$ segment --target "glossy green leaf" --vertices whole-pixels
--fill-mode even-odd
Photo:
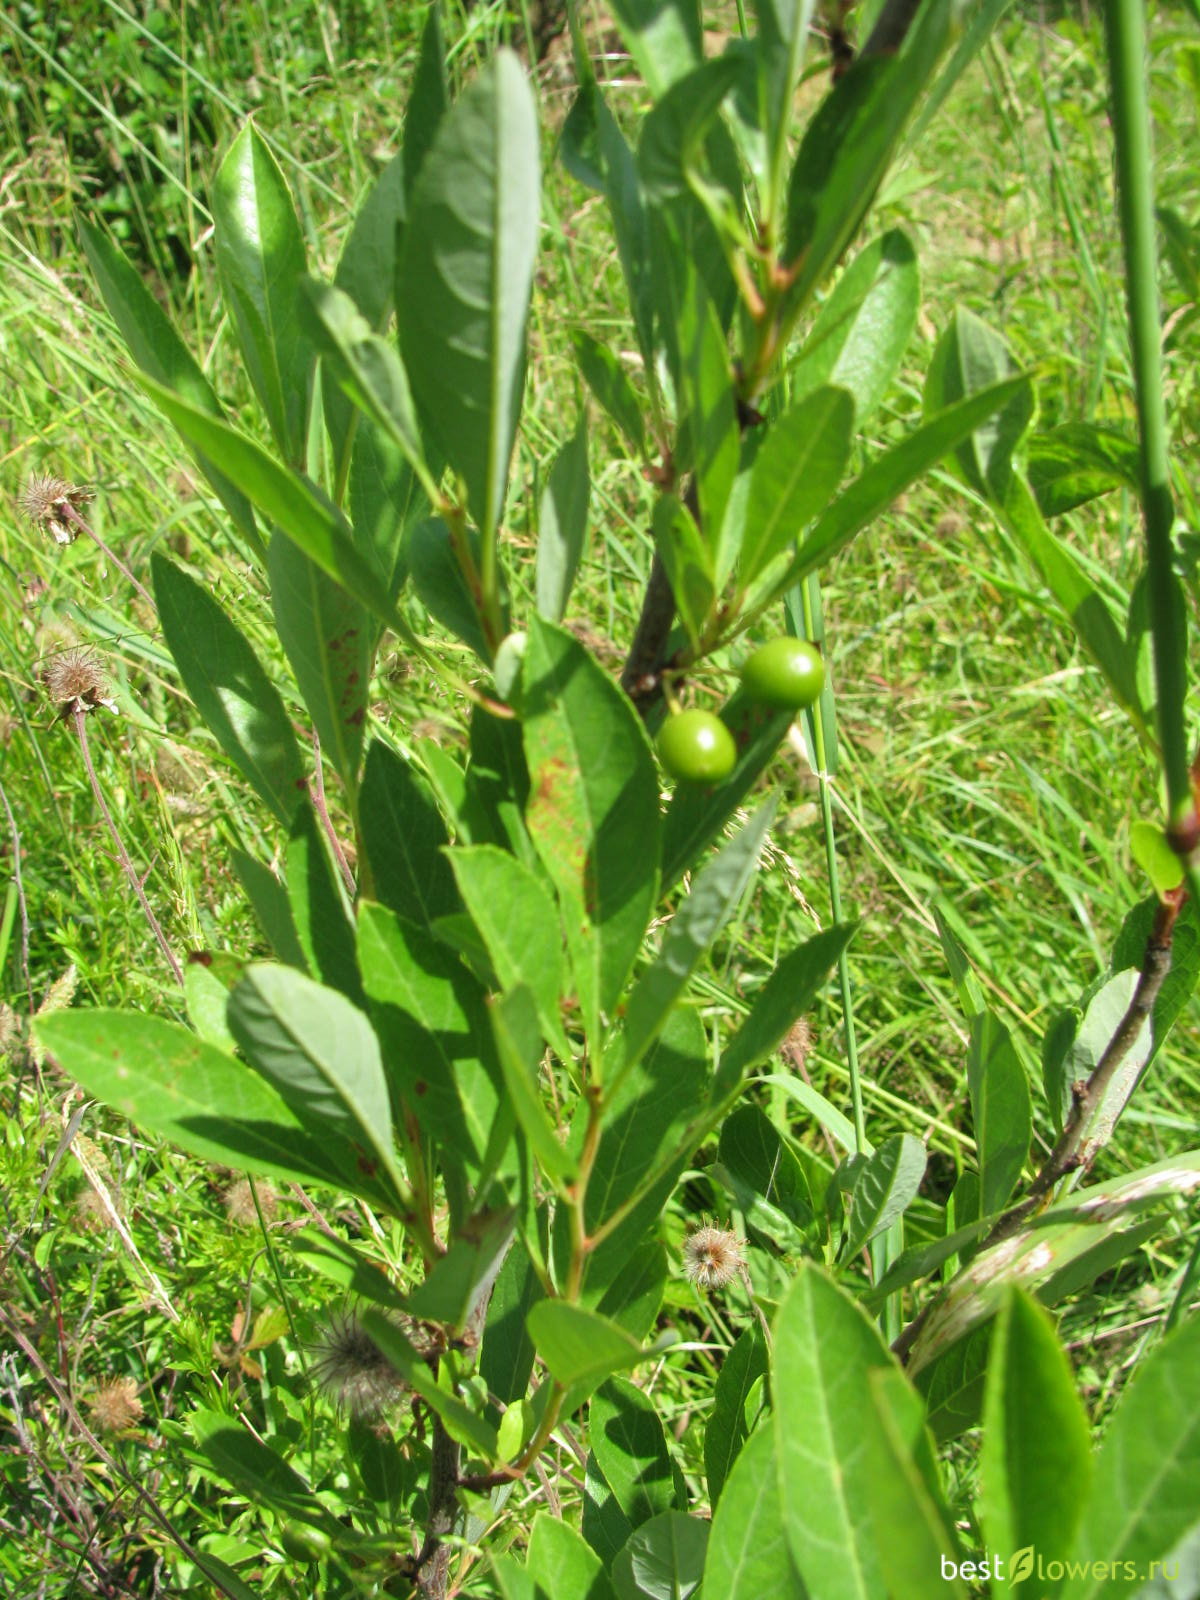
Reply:
[[[982,1414],[992,1331],[991,1322],[976,1327],[915,1375],[915,1383],[926,1400],[928,1423],[935,1438],[942,1444],[956,1439],[979,1424]]]
[[[535,1359],[535,1351],[525,1323],[527,1312],[544,1293],[522,1239],[518,1237],[513,1243],[498,1273],[488,1307],[478,1368],[491,1393],[504,1404],[511,1405],[525,1396]]]
[[[905,232],[895,228],[867,244],[845,270],[819,312],[801,350],[789,365],[792,392],[803,396],[823,385],[834,385],[851,393],[856,424],[859,429],[871,418],[897,374],[915,327],[920,295],[919,271],[914,247]]]
[[[993,1216],[971,1222],[943,1237],[912,1246],[896,1256],[881,1279],[864,1297],[864,1302],[872,1307],[880,1305],[900,1288],[930,1277],[949,1259],[974,1243],[995,1220]]]
[[[392,1320],[379,1310],[369,1309],[361,1315],[364,1329],[390,1363],[429,1407],[439,1415],[451,1437],[489,1462],[496,1458],[497,1444],[495,1429],[482,1417],[473,1412],[459,1396],[440,1386],[423,1355],[419,1354]]]
[[[223,412],[215,392],[199,366],[174,329],[166,314],[121,251],[100,231],[81,219],[78,223],[84,248],[103,299],[139,369],[154,381],[202,411],[223,419]],[[197,450],[196,462],[243,534],[257,546],[258,537],[253,510],[247,497],[217,466],[213,459]]]
[[[704,1463],[710,1501],[715,1509],[724,1492],[724,1487],[749,1436],[745,1412],[747,1399],[756,1382],[764,1377],[768,1369],[768,1354],[762,1331],[756,1322],[744,1331],[724,1357],[713,1391],[713,1403],[704,1432]]]
[[[483,630],[477,596],[465,577],[446,523],[439,516],[419,520],[410,530],[407,542],[407,557],[413,587],[432,617],[469,646],[482,661],[490,666],[492,654]],[[473,555],[478,557],[478,540],[468,539]]]
[[[218,1478],[254,1502],[323,1529],[333,1539],[341,1541],[349,1531],[322,1505],[306,1479],[266,1442],[252,1434],[244,1424],[227,1414],[202,1407],[190,1411],[187,1426],[199,1449]]]
[[[381,1268],[365,1256],[351,1243],[326,1233],[315,1227],[309,1227],[290,1241],[289,1253],[309,1268],[355,1297],[390,1310],[400,1312],[406,1310],[406,1301]]]
[[[626,1379],[611,1378],[598,1390],[590,1402],[588,1438],[593,1455],[623,1513],[633,1529],[663,1511],[680,1508],[676,1475],[660,1418],[651,1398]]]
[[[894,1362],[878,1331],[859,1306],[806,1261],[781,1305],[776,1323],[772,1367],[776,1447],[783,1516],[792,1555],[808,1589],[826,1600],[881,1600],[887,1589],[872,1525],[868,1453],[882,1424],[862,1403],[871,1370],[892,1368]]]
[[[758,23],[756,62],[758,81],[754,120],[765,142],[765,178],[762,184],[764,208],[775,214],[789,154],[788,142],[794,113],[794,97],[804,63],[810,26],[816,9],[815,0],[759,0],[755,7]]]
[[[405,112],[402,158],[407,190],[413,191],[442,119],[450,105],[450,99],[445,48],[440,19],[440,4],[435,1],[427,11],[418,60]]]
[[[698,1591],[703,1575],[710,1523],[672,1509],[660,1514],[636,1529],[614,1562],[611,1575],[618,1600],[686,1600]]]
[[[1200,1476],[1200,1316],[1183,1323],[1143,1362],[1124,1391],[1096,1456],[1091,1492],[1072,1554],[1074,1560],[1091,1564],[1090,1574],[1066,1580],[1061,1600],[1095,1600],[1132,1593],[1152,1560],[1162,1560],[1196,1521],[1196,1484]]]
[[[279,692],[268,678],[250,644],[208,590],[158,553],[152,557],[153,588],[164,636],[188,692],[221,748],[280,821],[287,825],[305,794],[305,774],[300,752]]]
[[[772,578],[768,591],[770,599],[782,595],[809,574],[819,570],[859,532],[886,511],[900,493],[940,461],[981,423],[1001,408],[1029,381],[1020,376],[1008,379],[938,412],[872,463],[831,503],[780,575]],[[768,597],[756,593],[755,602],[760,609],[769,602]]]
[[[773,798],[767,801],[696,878],[687,897],[681,902],[667,928],[659,954],[639,978],[626,1003],[621,1062],[612,1079],[613,1089],[640,1059],[665,1024],[667,1018],[685,990],[693,972],[735,910],[753,876],[766,833],[774,818],[776,806]]]
[[[442,849],[450,842],[447,829],[426,780],[386,742],[375,739],[369,747],[362,785],[359,810],[362,844],[369,870],[372,896],[414,926],[428,927],[438,918],[461,909],[451,867]]]
[[[382,574],[388,602],[393,604],[408,575],[405,541],[408,530],[429,514],[429,503],[405,455],[364,416],[360,416],[353,435],[348,487],[353,540],[369,566]]]
[[[641,404],[628,376],[611,350],[585,330],[572,330],[571,339],[578,367],[593,396],[625,436],[630,445],[639,456],[644,455],[646,446],[645,426]]]
[[[613,1006],[637,955],[657,900],[660,822],[656,773],[646,733],[629,701],[587,650],[570,634],[537,618],[531,623],[524,665],[524,744],[531,784],[525,823],[559,896],[573,972],[587,1029],[595,1038],[599,1013]]]
[[[643,121],[636,160],[647,200],[654,206],[671,197],[686,194],[693,183],[706,181],[702,176],[704,143],[723,101],[732,90],[741,70],[741,62],[735,54],[727,54],[703,61],[672,84]]]
[[[357,1005],[364,1000],[356,962],[354,925],[348,896],[330,854],[328,844],[311,805],[305,803],[298,811],[289,834],[286,856],[286,876],[289,907],[307,970],[324,984],[336,989]]]
[[[698,64],[703,54],[700,8],[696,0],[618,0],[613,9],[614,17],[639,73],[656,100],[660,98],[671,84]]]
[[[722,1596],[722,1600],[761,1600],[768,1595],[777,1600],[809,1600],[790,1552],[783,1524],[773,1428],[762,1425],[747,1443],[734,1465],[714,1515],[704,1569],[704,1593]]]
[[[314,356],[299,321],[299,287],[306,270],[304,243],[288,187],[271,151],[251,122],[238,135],[218,170],[211,195],[216,241],[216,262],[224,300],[230,311],[246,367],[282,456],[295,466],[304,460],[309,380]]]
[[[511,1209],[477,1213],[458,1228],[447,1252],[436,1261],[421,1283],[412,1290],[407,1299],[407,1309],[411,1315],[422,1320],[441,1324],[457,1337],[463,1335],[494,1282],[513,1236],[514,1214]]]
[[[1141,481],[1137,441],[1116,430],[1082,422],[1062,424],[1046,433],[1035,433],[1028,441],[1026,453],[1028,481],[1043,517],[1051,518],[1075,508],[1123,484],[1136,491]]]
[[[596,1309],[639,1341],[647,1338],[656,1324],[669,1274],[666,1249],[659,1238],[644,1239],[625,1255],[624,1267],[597,1302]]]
[[[388,627],[396,621],[384,580],[358,548],[343,515],[305,478],[283,466],[244,434],[182,402],[160,387],[144,379],[140,383],[189,442],[217,456],[233,481],[244,491],[268,520],[272,521],[318,565]]]
[[[795,1232],[811,1222],[815,1211],[803,1167],[789,1144],[757,1105],[749,1104],[736,1108],[722,1126],[718,1149],[721,1182],[725,1183],[750,1228],[757,1228],[783,1246],[785,1239],[776,1238],[771,1223],[777,1212],[789,1223],[787,1244],[795,1245]]]
[[[392,308],[393,300],[398,229],[403,225],[406,214],[406,176],[402,157],[392,157],[373,178],[358,206],[351,228],[340,253],[334,281],[337,288],[350,297],[370,326],[377,332],[381,331]]]
[[[883,1232],[903,1214],[916,1196],[925,1172],[927,1155],[924,1144],[911,1134],[901,1133],[888,1138],[867,1159],[854,1185],[841,1255],[844,1261],[850,1262],[866,1244]]]
[[[309,970],[307,957],[299,941],[286,889],[272,869],[244,851],[236,848],[230,852],[232,863],[242,887],[273,952],[280,961],[305,971]]]
[[[537,1588],[537,1600],[559,1600],[567,1595],[573,1600],[615,1600],[612,1587],[598,1557],[574,1528],[560,1518],[541,1511],[534,1518],[525,1562]]]
[[[167,1139],[203,1159],[287,1182],[318,1180],[345,1187],[322,1142],[308,1133],[282,1097],[257,1073],[178,1024],[149,1014],[106,1010],[74,1010],[45,1015],[35,1022],[35,1036],[67,1073],[86,1089],[146,1132]]]
[[[655,505],[652,526],[656,549],[665,569],[678,614],[694,650],[698,649],[714,606],[717,587],[713,557],[689,508],[673,495],[663,495]]]
[[[1029,1150],[1032,1133],[1032,1106],[1027,1077],[1005,1026],[987,1010],[972,1019],[967,1069],[973,1124],[981,1175],[980,1215],[996,1214],[1004,1207],[1016,1187]]]
[[[374,628],[360,604],[278,531],[272,535],[267,557],[273,614],[280,639],[321,742],[323,755],[331,761],[350,793],[355,793],[366,717]]]
[[[486,1151],[499,1100],[497,1084],[500,1076],[482,991],[458,958],[420,929],[372,902],[360,902],[358,913],[358,950],[363,982],[381,1040],[387,1072],[430,1137],[456,1157],[478,1167]]]
[[[397,300],[401,346],[421,415],[446,458],[466,482],[470,506],[487,540],[502,518],[509,461],[521,405],[525,362],[525,327],[538,235],[539,168],[537,119],[530,90],[515,56],[502,49],[442,119],[413,191],[399,268]]]
[[[924,407],[928,416],[1013,375],[1013,364],[1004,341],[982,320],[960,305],[937,343],[925,380]],[[1035,403],[1032,383],[1028,383],[957,448],[954,456],[966,481],[981,497],[1002,505],[1006,499],[1012,470],[1012,457],[1034,415]]]
[[[490,1001],[491,1018],[499,1057],[510,1101],[533,1154],[549,1180],[558,1188],[574,1176],[576,1162],[565,1149],[543,1101],[540,1080],[540,1070],[543,1051],[542,1034],[532,993],[521,984],[503,996]]]
[[[827,504],[836,489],[848,462],[855,419],[855,403],[845,388],[821,387],[799,400],[774,423],[761,444],[751,469],[740,560],[741,583],[747,586],[777,555],[789,548]]]
[[[779,961],[755,999],[749,1014],[724,1050],[713,1082],[710,1100],[717,1105],[738,1091],[747,1073],[775,1051],[799,1016],[811,1008],[834,965],[852,940],[858,924],[835,924],[791,951]]]
[[[837,83],[809,123],[791,173],[787,198],[785,257],[797,267],[786,301],[788,314],[795,317],[832,270],[857,231],[890,164],[900,136],[931,76],[949,33],[953,9],[948,0],[931,0],[921,7],[899,53],[858,59]]]
[[[189,1022],[206,1042],[231,1055],[235,1052],[235,1042],[227,1029],[225,1012],[229,991],[241,976],[245,963],[230,955],[208,952],[192,952],[184,969],[184,991]]]
[[[590,489],[586,413],[581,413],[575,432],[554,458],[540,504],[536,570],[536,595],[539,614],[552,622],[560,622],[565,612],[586,543]]]
[[[1051,1319],[1032,1297],[1019,1288],[1009,1288],[993,1331],[986,1385],[980,1469],[980,1513],[988,1550],[1015,1552],[1031,1546],[1045,1556],[1071,1549],[1087,1501],[1092,1472],[1090,1424],[1076,1391],[1074,1374]],[[1023,1600],[1055,1591],[1057,1585],[1042,1579],[1013,1585],[1013,1594]]]
[[[613,1373],[632,1367],[645,1358],[641,1346],[616,1324],[583,1307],[560,1300],[547,1300],[536,1303],[527,1314],[527,1326],[539,1355],[556,1381],[568,1387],[580,1385],[596,1386]]]
[[[572,1056],[559,1013],[563,971],[562,942],[557,909],[542,880],[512,855],[491,845],[457,848],[448,855],[462,898],[483,940],[502,989],[526,985],[535,1000],[543,1034],[565,1062]]]
[[[273,1083],[308,1128],[341,1135],[372,1155],[398,1191],[405,1190],[393,1150],[391,1108],[376,1037],[364,1013],[337,992],[316,983],[291,968],[255,962],[232,993],[228,1010],[229,1026],[244,1054],[260,1074]]]

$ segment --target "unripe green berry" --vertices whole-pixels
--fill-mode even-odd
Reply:
[[[809,641],[786,636],[774,639],[754,652],[741,667],[741,681],[746,694],[754,701],[774,708],[798,710],[811,706],[819,698],[825,683],[825,664],[817,647]]]
[[[729,775],[737,761],[736,744],[726,725],[714,714],[698,709],[691,709],[668,716],[658,735],[657,749],[664,768],[675,779],[703,784],[715,784]]]

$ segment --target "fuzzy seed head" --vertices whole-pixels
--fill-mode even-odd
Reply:
[[[48,698],[58,707],[62,720],[68,720],[78,712],[87,713],[101,706],[115,712],[118,708],[108,691],[106,680],[92,653],[83,649],[73,649],[53,657],[44,668],[43,681]]]
[[[734,1232],[706,1225],[689,1235],[683,1245],[684,1271],[689,1281],[705,1289],[723,1288],[730,1283],[743,1266],[742,1242]]]
[[[94,1421],[101,1432],[118,1434],[127,1432],[140,1421],[144,1413],[144,1407],[138,1395],[138,1385],[131,1376],[110,1380],[97,1389],[88,1404]]]
[[[14,1008],[5,1002],[0,1002],[0,1058],[3,1058],[14,1051],[21,1041],[22,1035],[21,1020]]]
[[[277,1209],[277,1198],[271,1185],[263,1179],[257,1180],[252,1189],[250,1180],[243,1178],[233,1183],[225,1194],[224,1203],[229,1220],[238,1227],[253,1228],[258,1227],[258,1212],[255,1206],[255,1192],[265,1221],[270,1223]]]
[[[321,1329],[312,1349],[311,1369],[314,1380],[325,1396],[339,1409],[357,1418],[370,1419],[378,1416],[404,1390],[404,1382],[366,1332],[358,1316],[352,1312],[342,1311],[331,1316]]]
[[[79,513],[84,505],[94,498],[92,491],[52,475],[34,475],[27,482],[19,498],[20,507],[24,516],[35,525],[45,527],[58,545],[70,545],[78,535],[78,527],[66,513],[70,510]]]

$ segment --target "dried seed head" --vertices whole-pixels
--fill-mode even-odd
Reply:
[[[144,1407],[138,1395],[138,1385],[132,1377],[113,1379],[102,1385],[91,1398],[89,1406],[93,1419],[100,1430],[107,1433],[124,1433],[136,1425],[144,1415]]]
[[[321,1329],[312,1349],[311,1369],[314,1380],[328,1399],[340,1409],[358,1418],[370,1419],[379,1415],[405,1388],[404,1382],[366,1332],[358,1316],[352,1312],[343,1311],[334,1314]]]
[[[87,713],[102,706],[114,712],[119,709],[109,693],[105,678],[93,655],[85,649],[74,649],[52,658],[44,668],[43,681],[47,695],[60,710],[61,719],[67,720],[78,712]]]
[[[14,1008],[5,1002],[0,1002],[0,1058],[7,1056],[20,1044],[23,1032],[20,1018]]]
[[[268,1182],[261,1179],[257,1180],[252,1188],[250,1180],[243,1178],[233,1183],[226,1192],[224,1202],[229,1220],[237,1226],[251,1228],[258,1226],[258,1212],[255,1206],[255,1191],[264,1220],[268,1222],[273,1218],[277,1209],[277,1200],[274,1190]]]
[[[814,1044],[814,1033],[808,1018],[802,1016],[793,1025],[786,1037],[784,1044],[784,1051],[798,1070],[803,1071]]]
[[[70,1007],[75,996],[78,982],[77,966],[72,961],[50,985],[37,1009],[37,1016],[47,1015]]]
[[[743,1264],[742,1242],[734,1232],[707,1226],[694,1231],[684,1242],[683,1250],[685,1275],[693,1283],[707,1289],[723,1288],[737,1275]]]
[[[20,509],[29,521],[48,530],[59,545],[69,545],[77,537],[79,529],[69,516],[68,511],[80,512],[81,508],[95,497],[92,491],[51,475],[34,475],[27,482],[20,496]]]

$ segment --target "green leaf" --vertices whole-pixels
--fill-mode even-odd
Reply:
[[[787,202],[785,258],[797,268],[785,302],[789,318],[797,315],[837,263],[868,212],[900,136],[932,74],[949,32],[953,8],[949,0],[929,0],[919,11],[898,54],[860,58],[838,82],[809,123],[791,173]]]
[[[305,803],[298,811],[289,836],[286,858],[286,873],[289,907],[307,971],[360,1006],[364,1000],[356,962],[354,928],[349,900],[332,861],[325,838],[310,804]]]
[[[78,223],[84,248],[103,299],[139,369],[149,378],[202,411],[223,420],[223,412],[214,390],[159,305],[120,250],[101,233],[82,219]],[[259,549],[259,542],[253,510],[245,494],[232,483],[209,456],[197,451],[194,458],[241,532]]]
[[[694,649],[698,649],[712,612],[717,589],[713,558],[689,508],[672,495],[664,495],[658,500],[653,513],[652,528],[656,549],[663,563],[678,613]]]
[[[398,229],[403,225],[406,214],[406,175],[402,157],[392,157],[373,178],[358,206],[352,226],[341,251],[334,279],[337,288],[350,297],[370,326],[377,332],[385,325],[393,303]]]
[[[881,1421],[863,1407],[863,1396],[871,1371],[893,1369],[894,1362],[877,1329],[860,1308],[813,1265],[805,1261],[782,1304],[776,1322],[772,1369],[776,1446],[782,1509],[792,1555],[808,1589],[823,1600],[880,1600],[886,1591],[871,1519],[869,1453],[882,1429]]]
[[[738,1338],[723,1360],[713,1391],[713,1403],[704,1432],[704,1463],[710,1501],[715,1509],[723,1495],[726,1483],[749,1436],[745,1413],[747,1399],[756,1382],[767,1374],[768,1358],[765,1340],[758,1324],[752,1324]]]
[[[281,698],[248,642],[207,589],[157,552],[152,558],[154,593],[164,636],[188,693],[224,752],[278,818],[287,826],[305,792],[305,775],[300,753]]]
[[[709,181],[703,174],[705,140],[724,99],[733,89],[742,69],[741,59],[732,53],[704,61],[673,83],[644,120],[638,145],[637,163],[647,201],[654,205],[688,192],[693,183],[702,187]]]
[[[371,1151],[399,1194],[407,1190],[394,1155],[390,1103],[377,1040],[365,1015],[342,995],[287,967],[255,962],[232,993],[227,1014],[230,1028],[250,1063],[277,1087],[301,1120],[315,1132],[338,1133],[361,1148],[360,1162]]]
[[[672,1509],[660,1514],[636,1529],[612,1565],[612,1582],[619,1600],[686,1600],[697,1592],[702,1581],[710,1524]]]
[[[856,933],[857,924],[837,924],[813,936],[781,959],[755,999],[751,1011],[722,1054],[710,1095],[710,1103],[719,1104],[738,1091],[747,1073],[773,1053],[798,1018],[812,1007],[831,970]]]
[[[320,351],[325,366],[345,395],[404,456],[432,490],[433,484],[428,473],[407,374],[393,345],[376,333],[348,295],[335,288],[306,277],[301,286],[303,320],[315,347]]]
[[[368,750],[359,804],[359,822],[373,897],[416,927],[429,927],[438,918],[460,910],[460,902],[450,865],[442,849],[450,842],[446,827],[426,780],[388,744],[374,739]]]
[[[973,1329],[927,1366],[922,1367],[915,1377],[916,1384],[926,1401],[928,1424],[935,1438],[941,1443],[952,1441],[979,1424],[982,1412],[993,1325],[989,1322]]]
[[[202,1407],[191,1411],[186,1422],[199,1450],[219,1479],[255,1502],[323,1529],[331,1538],[343,1543],[348,1531],[322,1504],[307,1481],[266,1442],[254,1436],[243,1424],[226,1414]]]
[[[618,0],[613,9],[615,19],[639,73],[657,101],[672,83],[692,69],[703,57],[701,16],[697,0]]]
[[[855,1181],[841,1254],[842,1261],[850,1262],[869,1241],[883,1232],[906,1211],[918,1192],[926,1168],[926,1150],[922,1142],[909,1133],[890,1136],[866,1161]]]
[[[695,880],[690,894],[683,900],[670,921],[657,959],[641,974],[626,1003],[621,1061],[611,1081],[612,1091],[637,1062],[661,1030],[685,990],[693,972],[738,905],[754,873],[766,833],[775,816],[775,798],[768,800]]]
[[[922,425],[872,463],[829,505],[780,576],[771,579],[767,595],[756,594],[753,601],[759,611],[831,560],[860,531],[888,509],[898,495],[949,453],[981,423],[1004,406],[1029,380],[1019,375],[969,397],[928,418]]]
[[[1014,365],[1004,342],[985,322],[961,306],[956,308],[952,319],[937,344],[926,375],[923,404],[927,417],[1012,375]],[[956,461],[966,481],[983,499],[1003,505],[1008,495],[1013,455],[1034,416],[1035,404],[1032,384],[1028,383],[963,442],[956,451]]]
[[[180,401],[165,390],[143,378],[141,385],[189,442],[219,457],[229,474],[269,521],[273,522],[319,566],[388,627],[397,620],[382,577],[356,546],[350,529],[341,513],[307,480],[275,461],[265,450],[234,429]]]
[[[206,1160],[287,1182],[317,1179],[341,1188],[346,1186],[322,1143],[308,1133],[283,1098],[254,1071],[176,1023],[145,1014],[102,1009],[61,1012],[43,1016],[35,1022],[35,1038],[82,1087],[149,1133],[162,1137]]]
[[[500,1073],[482,991],[458,958],[419,929],[383,907],[364,900],[358,907],[358,950],[363,982],[382,1044],[386,1070],[425,1130],[446,1152],[476,1167],[483,1161],[498,1106]]]
[[[755,60],[758,81],[753,120],[765,139],[766,178],[762,184],[764,208],[777,215],[777,199],[783,184],[794,106],[794,97],[804,62],[809,31],[816,7],[815,0],[759,0],[755,8],[758,21]]]
[[[1132,1592],[1151,1560],[1162,1560],[1196,1521],[1196,1484],[1200,1475],[1200,1317],[1194,1316],[1177,1329],[1145,1360],[1126,1388],[1096,1456],[1091,1493],[1072,1555],[1076,1561],[1093,1563],[1090,1574],[1069,1579],[1062,1590],[1062,1600],[1099,1600]]]
[[[406,1301],[380,1267],[363,1255],[349,1242],[313,1227],[306,1229],[290,1241],[289,1253],[309,1268],[357,1298],[393,1311],[406,1311]]]
[[[867,1428],[866,1472],[873,1530],[878,1548],[885,1558],[888,1600],[927,1600],[934,1573],[945,1592],[959,1600],[966,1600],[968,1592],[959,1575],[945,1572],[947,1557],[956,1568],[959,1555],[952,1519],[936,1480],[920,1401],[898,1370],[883,1367],[868,1373],[868,1402],[873,1414]]]
[[[1072,1367],[1058,1340],[1053,1321],[1028,1293],[1010,1286],[993,1331],[986,1385],[980,1469],[980,1512],[988,1550],[1014,1552],[1030,1546],[1045,1555],[1071,1549],[1087,1501],[1092,1472],[1090,1424],[1076,1392]],[[1013,1585],[1014,1595],[1029,1600],[1033,1594],[1054,1593],[1040,1578],[1036,1583]]]
[[[491,1393],[502,1403],[511,1405],[525,1397],[535,1359],[535,1351],[525,1323],[528,1310],[542,1296],[543,1291],[523,1242],[519,1236],[513,1243],[498,1273],[487,1311],[479,1369]]]
[[[641,404],[630,380],[614,353],[585,330],[572,330],[571,339],[577,364],[583,377],[594,397],[622,432],[637,455],[644,455],[646,446],[645,427]]]
[[[440,20],[440,4],[435,1],[428,10],[421,40],[420,52],[405,113],[402,158],[407,190],[413,191],[442,119],[451,104],[444,44]]]
[[[662,1303],[668,1275],[667,1253],[660,1239],[644,1239],[630,1252],[625,1254],[624,1267],[595,1305],[600,1314],[615,1322],[633,1337],[643,1341],[655,1326]]]
[[[413,587],[432,617],[469,646],[485,664],[491,665],[492,654],[481,624],[478,597],[465,577],[449,528],[440,517],[431,517],[417,522],[409,532],[406,551]],[[478,540],[468,535],[467,541],[477,564],[479,551]]]
[[[275,955],[286,964],[308,971],[308,961],[298,937],[287,892],[273,870],[242,850],[235,848],[231,850],[231,861],[256,917]]]
[[[498,1211],[476,1213],[458,1228],[447,1252],[436,1261],[423,1280],[407,1297],[407,1311],[423,1321],[440,1323],[456,1337],[462,1336],[495,1279],[513,1236],[514,1213],[510,1208]]]
[[[746,1217],[747,1225],[775,1238],[771,1225],[777,1212],[791,1225],[787,1232],[792,1235],[813,1220],[814,1208],[803,1167],[790,1146],[758,1105],[748,1104],[736,1108],[722,1126],[718,1149],[721,1179],[729,1187],[735,1201]],[[796,1243],[793,1238],[774,1240],[780,1245]]]
[[[540,879],[515,857],[493,846],[460,847],[447,854],[462,898],[482,938],[502,989],[512,989],[525,984],[535,1000],[543,1032],[563,1061],[571,1060],[570,1045],[564,1033],[558,1007],[562,991],[563,961],[557,907]]]
[[[656,774],[647,736],[630,702],[574,636],[537,618],[531,623],[524,663],[524,745],[532,785],[525,816],[529,832],[560,898],[570,957],[587,1030],[596,1039],[599,1013],[613,1006],[632,967],[657,900],[660,823]]]
[[[582,1515],[581,1522],[583,1536],[607,1568],[611,1568],[613,1561],[623,1548],[633,1530],[621,1509],[600,1469],[593,1453],[589,1452],[585,1466]]]
[[[369,566],[383,574],[387,600],[393,604],[409,573],[404,542],[409,528],[429,514],[429,502],[404,454],[363,415],[354,431],[349,476],[349,498],[353,540]]]
[[[1026,452],[1028,481],[1043,517],[1049,518],[1078,507],[1122,484],[1137,491],[1141,483],[1137,440],[1113,429],[1082,422],[1064,424],[1045,433],[1036,433],[1029,439]]]
[[[219,952],[194,952],[189,957],[184,970],[184,989],[188,1018],[198,1034],[208,1043],[232,1055],[236,1047],[226,1025],[225,1010],[229,992],[244,970],[244,962]]]
[[[1176,920],[1172,944],[1171,964],[1155,1002],[1151,1020],[1153,1043],[1147,1065],[1158,1052],[1194,990],[1200,973],[1200,908],[1189,898]],[[1131,909],[1125,918],[1115,941],[1110,965],[1113,971],[1141,965],[1158,906],[1157,896],[1150,896]]]
[[[740,580],[746,586],[778,555],[790,547],[808,524],[824,509],[840,481],[849,458],[855,419],[855,400],[845,388],[820,387],[799,400],[772,425],[758,451],[751,470],[740,561]]]
[[[392,1366],[403,1376],[410,1386],[442,1420],[451,1437],[489,1462],[497,1458],[496,1429],[469,1408],[459,1396],[440,1386],[423,1356],[418,1353],[395,1324],[380,1311],[368,1309],[362,1315],[363,1328]]]
[[[554,458],[541,502],[538,529],[536,588],[538,612],[550,622],[560,622],[565,612],[586,542],[590,482],[588,464],[586,413],[582,411],[575,432]]]
[[[488,541],[501,521],[509,461],[520,410],[525,368],[525,328],[538,236],[539,165],[536,115],[530,90],[515,56],[502,49],[442,119],[412,195],[399,268],[397,300],[401,346],[420,412],[446,458],[465,481],[472,511]]]
[[[792,1559],[783,1524],[773,1428],[764,1425],[751,1437],[735,1463],[713,1517],[704,1570],[705,1592],[729,1600],[762,1600],[767,1594],[778,1600],[807,1600],[807,1594]]]
[[[590,1401],[588,1438],[591,1450],[619,1506],[634,1529],[664,1510],[679,1509],[675,1472],[661,1421],[651,1398],[626,1379],[614,1378],[606,1382]]]
[[[605,1600],[615,1600],[614,1591],[599,1559],[579,1533],[568,1522],[540,1511],[534,1518],[526,1558],[526,1566],[538,1589],[537,1600]]]
[[[330,759],[350,794],[355,792],[366,717],[374,630],[362,606],[278,531],[272,535],[268,553],[268,568],[273,612],[280,639],[322,744],[322,753]]]
[[[1015,1189],[1028,1154],[1032,1131],[1032,1107],[1027,1077],[1005,1026],[988,1010],[972,1018],[967,1070],[973,1123],[980,1168],[980,1216],[1001,1211]]]
[[[211,194],[216,240],[216,262],[225,302],[229,308],[249,375],[281,454],[294,466],[304,461],[308,395],[313,353],[300,328],[298,293],[306,268],[303,239],[287,185],[266,143],[251,122],[238,135],[218,170]]]
[[[532,993],[522,984],[502,997],[489,1002],[498,1053],[510,1101],[535,1157],[549,1180],[559,1190],[575,1175],[576,1162],[563,1146],[543,1102],[540,1083],[540,1070],[543,1051],[542,1034]]]
[[[594,1387],[615,1372],[634,1366],[646,1358],[641,1346],[616,1324],[586,1308],[560,1300],[547,1300],[536,1303],[527,1314],[527,1326],[539,1355],[556,1381],[567,1387],[586,1386]]]
[[[823,385],[834,385],[851,393],[856,424],[860,430],[875,411],[898,373],[916,322],[920,295],[919,272],[915,250],[906,233],[895,228],[866,245],[844,272],[820,310],[800,352],[789,365],[792,392],[803,396]]]

